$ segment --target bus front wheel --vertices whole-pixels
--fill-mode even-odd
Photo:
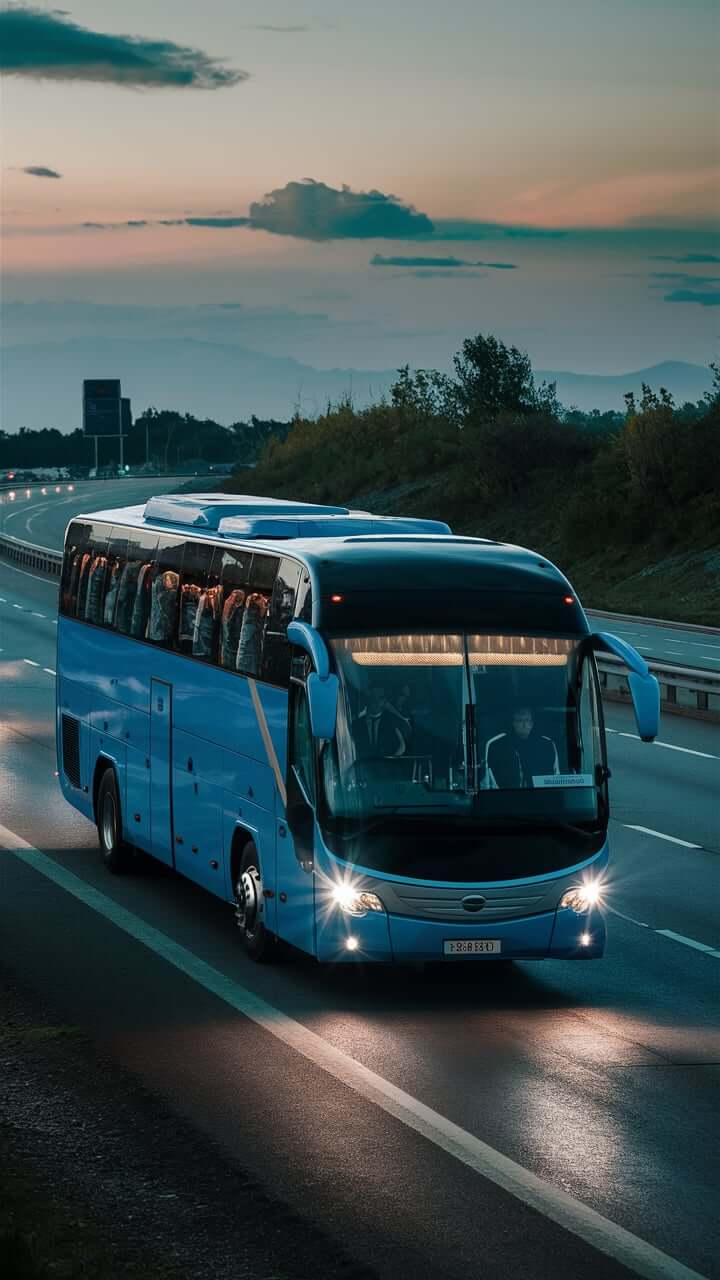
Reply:
[[[119,874],[129,871],[133,860],[133,850],[123,839],[120,800],[114,768],[108,767],[103,775],[99,785],[96,812],[98,835],[104,864],[112,873]]]
[[[273,937],[264,924],[265,903],[259,857],[256,846],[251,840],[244,848],[235,886],[236,919],[241,932],[244,947],[250,957],[257,962],[268,962],[272,957],[275,949]]]

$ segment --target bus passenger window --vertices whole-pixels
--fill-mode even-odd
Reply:
[[[180,586],[178,637],[178,646],[181,652],[189,655],[193,653],[193,643],[198,607],[203,593],[207,586],[209,569],[212,562],[214,548],[211,543],[202,543],[188,542],[185,547]]]
[[[248,595],[252,554],[238,549],[224,548],[218,550],[214,567],[219,566],[220,579],[223,592],[223,602],[220,629],[219,662],[222,667],[233,670],[237,669],[237,656],[245,604]]]
[[[80,615],[80,597],[78,601],[78,616],[84,616],[86,621],[96,624],[101,624],[107,574],[107,545],[110,530],[108,526],[93,525],[88,548],[91,554],[90,562],[86,575],[86,583],[84,591],[84,607],[82,615]]]
[[[115,626],[117,631],[143,639],[149,611],[149,579],[157,538],[151,537],[142,529],[129,536],[127,551],[127,561],[123,569],[118,589],[117,602],[115,613]]]
[[[236,666],[237,670],[249,675],[259,677],[261,672],[263,644],[274,580],[280,563],[277,557],[253,553],[249,592],[246,598],[238,646]]]
[[[67,533],[60,594],[60,612],[73,617],[76,613],[78,586],[81,563],[88,546],[91,530],[91,525],[74,521],[70,526]]]
[[[289,679],[290,665],[290,648],[287,638],[287,626],[293,618],[296,594],[302,566],[295,561],[285,558],[281,561],[273,586],[263,650],[262,679],[274,684],[287,687]]]
[[[122,533],[119,529],[114,528],[109,541],[107,554],[108,566],[106,581],[106,592],[103,607],[102,621],[105,626],[110,627],[115,626],[115,613],[117,605],[118,595],[124,567],[127,559],[127,533]]]
[[[167,648],[172,648],[176,638],[178,621],[180,572],[183,560],[184,543],[161,538],[158,546],[150,590],[150,611],[147,629],[147,640]]]

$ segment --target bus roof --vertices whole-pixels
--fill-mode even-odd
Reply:
[[[252,496],[213,493],[167,495],[148,499],[147,504],[93,513],[93,518],[130,527],[149,527],[169,535],[192,531],[193,535],[235,543],[251,542],[255,548],[293,556],[309,567],[321,596],[368,590],[394,592],[438,592],[445,596],[475,592],[525,592],[556,595],[573,591],[564,575],[540,554],[518,546],[487,539],[453,535],[447,525],[440,521],[375,515],[342,507]]]

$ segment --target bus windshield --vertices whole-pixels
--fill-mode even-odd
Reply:
[[[605,756],[596,668],[580,637],[455,633],[347,637],[330,640],[341,685],[336,736],[321,753],[326,808],[329,818],[371,820],[401,813],[467,815],[485,824],[596,822],[604,807]]]

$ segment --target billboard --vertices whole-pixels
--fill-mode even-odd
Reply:
[[[99,436],[120,436],[122,424],[122,405],[119,379],[106,379],[102,380],[83,380],[83,429],[85,434]]]

